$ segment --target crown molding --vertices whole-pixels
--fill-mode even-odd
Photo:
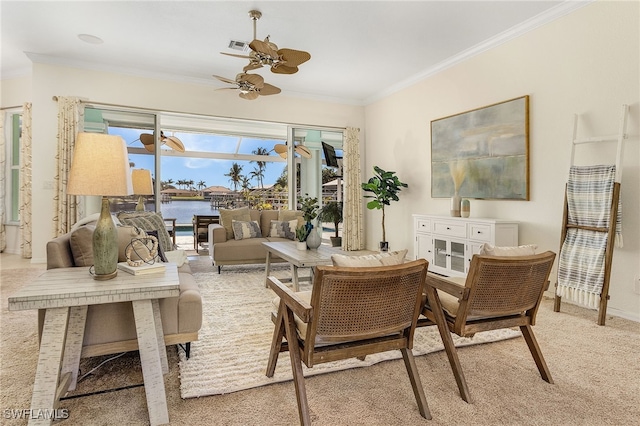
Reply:
[[[439,73],[453,66],[516,38],[573,12],[595,1],[595,0],[568,0],[560,4],[505,31],[451,57],[422,72],[397,83],[379,92],[375,95],[364,100],[363,104],[367,105],[377,101],[415,84]]]

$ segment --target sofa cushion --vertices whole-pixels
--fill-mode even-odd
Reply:
[[[161,213],[157,212],[143,211],[138,211],[134,212],[121,212],[118,214],[118,218],[123,225],[129,225],[136,226],[145,231],[157,231],[158,235],[159,245],[163,252],[172,250],[173,248],[172,240],[166,229],[165,223]]]
[[[404,250],[359,256],[352,256],[336,254],[331,256],[332,260],[334,266],[351,267],[383,266],[397,265],[403,263],[408,250],[404,248]]]
[[[238,240],[254,238],[262,238],[262,235],[258,221],[246,221],[232,220],[232,226],[235,240]]]
[[[75,266],[93,266],[93,234],[95,229],[95,225],[91,224],[80,226],[70,233],[70,246]]]
[[[212,256],[215,262],[220,262],[230,261],[236,263],[242,263],[241,260],[253,261],[257,260],[264,262],[266,258],[266,249],[261,243],[270,241],[265,238],[254,238],[252,239],[237,240],[232,239],[220,244],[214,244],[212,251]]]
[[[234,234],[232,224],[232,220],[247,221],[252,221],[248,207],[243,207],[236,209],[219,209],[220,219],[221,225],[225,228],[226,232],[227,240],[234,240]]]
[[[269,237],[275,237],[286,238],[294,241],[296,235],[295,233],[298,221],[299,220],[293,219],[295,220],[283,221],[272,220],[270,226],[270,230]]]

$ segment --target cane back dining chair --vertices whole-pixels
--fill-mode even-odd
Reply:
[[[290,356],[299,414],[301,424],[309,426],[310,422],[302,364],[310,368],[317,364],[351,358],[363,359],[366,355],[393,350],[400,350],[406,367],[420,414],[425,418],[432,419],[429,410],[412,352],[414,332],[423,304],[424,287],[428,264],[427,260],[422,259],[398,265],[374,267],[344,267],[320,266],[316,268],[311,292],[295,293],[275,277],[268,277],[268,285],[275,292],[279,299],[277,312],[272,315],[275,326],[266,374],[269,378],[274,375],[279,353],[288,351]]]
[[[524,256],[504,257],[474,255],[471,261],[469,272],[466,278],[453,279],[429,273],[426,280],[427,302],[422,312],[425,318],[420,319],[420,325],[437,325],[462,398],[470,403],[471,399],[465,377],[450,332],[465,337],[471,337],[477,332],[515,327],[519,327],[542,377],[547,382],[554,383],[532,329],[543,294],[549,284],[548,279],[555,257],[555,253],[548,251],[544,253]]]

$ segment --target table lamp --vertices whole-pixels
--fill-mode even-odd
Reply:
[[[145,211],[144,195],[153,195],[153,184],[150,170],[142,169],[132,169],[131,174],[134,195],[135,194],[139,196],[138,202],[135,209],[137,211]]]
[[[133,189],[126,145],[123,139],[119,136],[94,133],[79,133],[76,140],[68,181],[67,192],[71,195],[97,195],[102,196],[102,202],[101,211],[93,235],[94,279],[99,280],[108,280],[114,278],[117,274],[118,253],[117,234],[116,228],[110,213],[108,196],[124,196],[133,194]]]

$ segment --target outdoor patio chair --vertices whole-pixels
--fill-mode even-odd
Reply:
[[[465,337],[471,337],[477,332],[515,327],[519,327],[543,379],[550,383],[554,383],[532,329],[543,294],[549,284],[548,279],[555,257],[555,253],[548,251],[543,253],[525,256],[505,257],[474,255],[471,261],[469,272],[466,278],[448,278],[429,273],[426,280],[427,302],[422,312],[426,320],[421,318],[420,325],[437,325],[462,398],[467,402],[471,402],[469,391],[450,332]]]
[[[193,221],[194,248],[198,254],[199,252],[200,243],[204,242],[208,242],[208,228],[209,224],[214,223],[220,223],[219,215],[195,215]]]
[[[308,408],[302,363],[310,368],[317,364],[351,358],[363,359],[367,355],[392,350],[401,351],[420,413],[424,418],[432,419],[412,353],[414,331],[423,305],[424,286],[428,263],[425,259],[392,266],[370,267],[344,267],[316,266],[312,291],[295,293],[273,276],[268,278],[269,287],[279,296],[278,311],[272,315],[275,326],[266,375],[271,378],[274,374],[279,352],[289,351],[301,425],[311,425]]]

